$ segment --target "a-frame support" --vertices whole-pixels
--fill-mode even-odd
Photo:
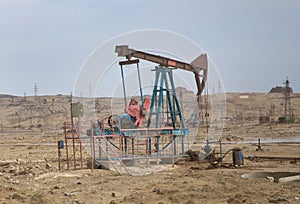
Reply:
[[[177,137],[181,138],[181,153],[184,154],[184,137],[186,132],[186,129],[182,112],[179,101],[176,95],[175,85],[173,78],[173,72],[174,68],[165,67],[157,66],[154,71],[155,71],[155,79],[150,110],[149,114],[147,127],[150,128],[151,126],[155,128],[171,127],[175,130],[174,139],[174,147],[176,147]],[[162,148],[156,147],[158,152],[167,148],[172,141],[171,141]],[[151,124],[151,120],[153,120],[153,116],[155,116],[155,125]],[[148,146],[151,155],[151,149],[152,149],[151,145]],[[157,137],[157,144],[159,144],[159,137]],[[149,144],[151,144],[151,138],[149,138]],[[176,156],[176,148],[174,148],[174,152]]]
[[[174,128],[174,129],[179,128],[185,128],[185,125],[180,104],[176,95],[175,85],[173,78],[173,72],[172,72],[174,68],[162,67],[156,67],[154,72],[156,72],[154,85],[150,110],[147,127],[149,128],[151,125],[151,120],[154,115],[155,117],[155,128],[161,128],[166,126],[170,126]]]

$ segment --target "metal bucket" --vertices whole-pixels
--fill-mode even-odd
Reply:
[[[242,149],[238,148],[234,148],[232,152],[232,158],[234,167],[235,166],[242,166],[244,163],[243,158],[243,154]]]

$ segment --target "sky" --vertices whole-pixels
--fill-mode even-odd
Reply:
[[[77,75],[81,66],[90,54],[100,45],[119,35],[133,31],[147,29],[155,29],[173,32],[188,38],[202,47],[212,60],[218,69],[226,92],[268,92],[273,86],[282,86],[287,76],[295,93],[300,91],[300,36],[300,1],[296,0],[247,0],[207,1],[197,0],[183,1],[175,0],[171,1],[161,0],[144,1],[138,0],[109,1],[91,0],[0,0],[0,94],[27,95],[34,95],[34,84],[38,85],[38,95],[68,94],[72,92]]]

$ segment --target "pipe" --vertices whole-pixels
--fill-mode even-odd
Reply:
[[[125,104],[125,109],[127,107],[126,92],[125,84],[124,77],[123,69],[122,65],[120,65],[121,69],[121,74],[123,87],[123,91]]]
[[[139,64],[137,63],[138,78],[139,80],[140,96],[141,95],[142,108],[144,108],[144,102],[142,88],[141,84],[141,80],[140,73]]]

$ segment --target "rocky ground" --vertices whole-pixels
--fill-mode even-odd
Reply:
[[[229,107],[228,117],[222,134],[223,148],[223,153],[235,147],[241,148],[244,154],[244,165],[239,167],[233,166],[231,152],[224,158],[223,162],[213,165],[207,161],[195,161],[183,160],[174,166],[154,174],[136,176],[120,175],[113,171],[98,169],[91,170],[85,166],[90,156],[87,152],[83,150],[83,168],[70,166],[70,170],[66,170],[65,149],[62,150],[62,170],[58,171],[57,146],[57,141],[63,139],[62,122],[68,119],[68,97],[62,96],[49,96],[38,101],[28,98],[26,102],[18,99],[5,98],[1,100],[0,163],[0,203],[138,203],[190,203],[300,203],[300,182],[279,182],[277,178],[300,174],[300,161],[292,159],[284,160],[248,160],[248,156],[255,156],[300,157],[299,143],[262,143],[261,150],[257,150],[256,142],[259,137],[263,141],[281,139],[300,138],[300,128],[299,123],[289,124],[265,124],[259,125],[256,119],[247,120],[242,116],[237,120],[240,110],[235,111],[234,104],[239,103],[244,110],[257,104],[269,104],[261,98],[273,98],[269,95],[255,98],[256,103],[240,97],[236,94],[232,94],[227,102]],[[195,151],[199,150],[204,138],[199,138],[191,148]],[[249,112],[245,112],[244,116],[254,114],[249,108]],[[263,176],[257,176],[259,172],[264,172]],[[274,103],[280,103],[280,99],[276,99]],[[295,109],[300,108],[295,104]],[[218,145],[215,151],[219,151]]]
[[[241,175],[258,172],[300,172],[299,163],[294,163],[290,161],[255,161],[245,160],[244,167],[235,167],[231,165],[231,155],[221,164],[216,167],[211,166],[209,162],[203,161],[184,161],[167,170],[148,175],[137,176],[119,175],[113,171],[98,169],[92,171],[84,167],[83,171],[79,167],[75,169],[58,171],[55,145],[45,145],[37,143],[35,145],[23,144],[7,145],[1,144],[1,149],[0,178],[1,182],[0,191],[1,203],[300,203],[300,183],[276,183],[271,175],[260,179],[250,178],[242,178]],[[299,156],[299,145],[274,145],[262,145],[263,151],[257,152],[253,145],[243,145],[244,155],[273,155]]]

